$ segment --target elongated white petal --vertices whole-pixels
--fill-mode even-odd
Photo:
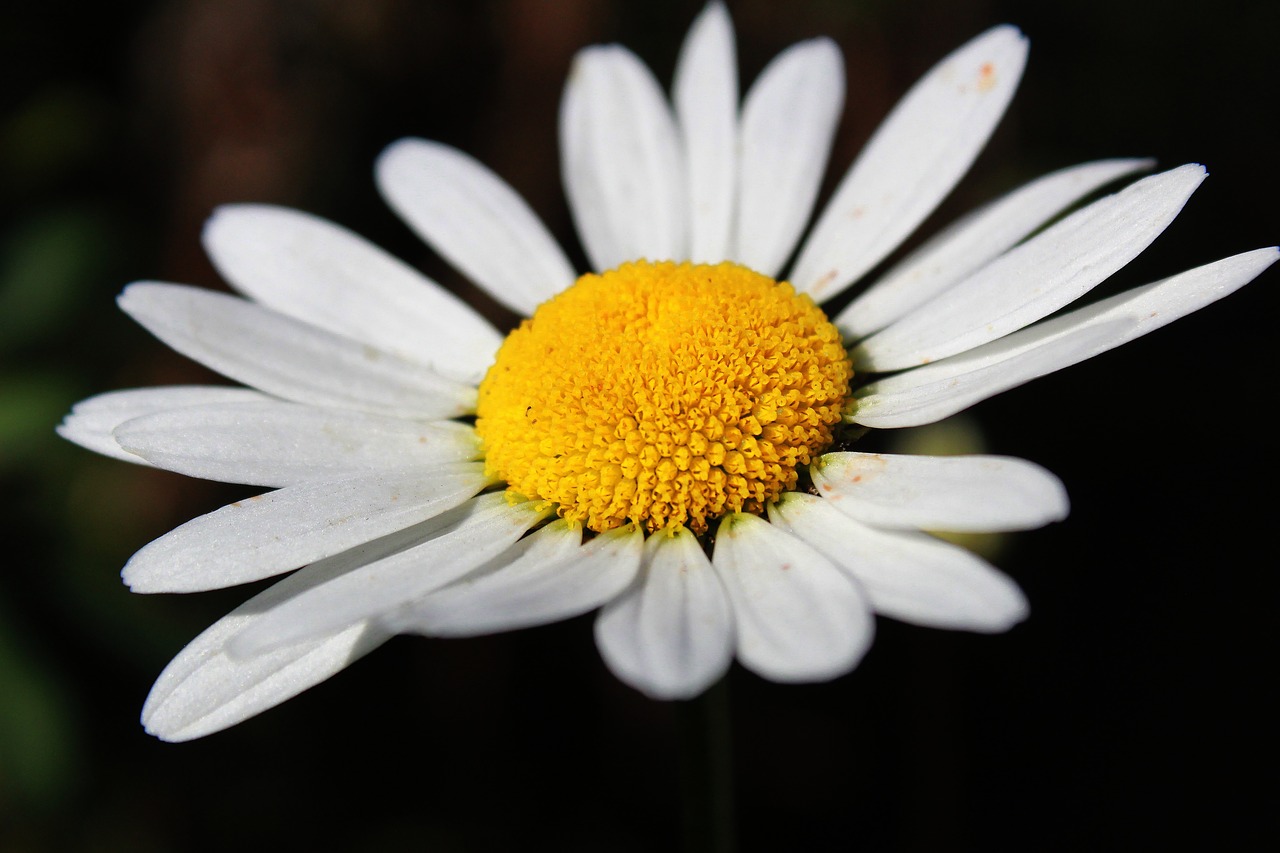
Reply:
[[[595,624],[596,643],[605,662],[619,679],[652,697],[662,699],[687,699],[698,695],[724,674],[733,658],[733,620],[726,592],[693,533],[682,527],[672,533],[658,532],[645,541],[643,566],[632,587],[604,608]]]
[[[930,365],[881,379],[864,390],[853,420],[871,427],[915,426],[937,420],[1011,386],[1034,376],[1025,375],[1030,367],[1039,376],[1071,365],[1111,349],[1195,311],[1241,288],[1280,258],[1277,248],[1270,247],[1236,255],[1117,295],[1035,325],[984,346]]]
[[[190,592],[224,587],[270,577],[422,523],[461,504],[490,483],[480,463],[462,463],[437,468],[375,474],[332,482],[320,482],[288,487],[229,505],[181,525],[138,551],[125,566],[122,577],[134,592]]]
[[[147,282],[130,285],[117,300],[123,310],[171,348],[233,379],[275,395],[298,402],[425,419],[449,418],[474,411],[475,388],[437,375],[426,368],[239,298],[204,289],[180,285]]]
[[[385,616],[478,568],[513,545],[519,537],[547,515],[548,509],[539,509],[533,501],[511,506],[502,493],[481,496],[432,520],[433,529],[426,540],[382,558],[362,564],[279,605],[231,641],[231,653],[249,658],[281,647],[328,634],[345,625]]]
[[[573,267],[539,218],[507,183],[471,156],[443,144],[420,139],[403,139],[389,146],[378,159],[375,176],[383,196],[410,226],[448,261],[502,303],[527,316],[544,301],[572,284],[576,277]]]
[[[918,532],[877,530],[852,519],[821,498],[790,492],[768,510],[770,520],[816,548],[859,583],[877,613],[908,622],[931,627],[987,632],[1005,631],[1027,616],[1028,607],[1022,592],[1012,580],[964,549]]]
[[[208,628],[181,651],[162,672],[144,704],[141,720],[148,733],[167,741],[188,741],[225,729],[285,701],[333,675],[387,640],[391,634],[374,624],[358,623],[345,626],[332,634],[249,659],[236,659],[225,653],[226,642],[259,619],[262,614],[310,585],[327,579],[314,573],[298,573],[262,592]]]
[[[854,352],[855,365],[867,370],[884,371],[918,366],[969,350],[1017,330],[1074,301],[1140,254],[1170,223],[1205,177],[1203,166],[1188,165],[1141,180],[1069,216],[1005,254],[883,330],[866,339]]]
[[[104,393],[79,402],[56,429],[59,435],[88,449],[120,460],[147,465],[151,463],[121,447],[114,436],[115,429],[123,423],[137,417],[187,406],[224,403],[267,401],[272,399],[252,389],[217,386],[169,386],[156,388],[136,389]]]
[[[738,514],[725,517],[719,525],[712,562],[730,597],[736,628],[736,654],[742,664],[763,677],[782,682],[827,680],[854,669],[872,641],[873,623],[869,604],[860,589],[828,559],[811,546],[753,515]]]
[[[414,632],[432,636],[473,636],[517,629],[567,619],[595,609],[615,596],[631,582],[639,567],[644,538],[636,528],[621,528],[598,535],[583,544],[581,527],[560,519],[533,533],[467,577],[414,602],[384,618],[381,622],[399,633]]]
[[[919,369],[879,380],[877,386],[894,391],[950,378],[979,368],[1026,357],[1041,348],[1052,345],[1066,336],[1106,326],[1112,330],[1112,335],[1098,340],[1094,347],[1059,365],[1059,369],[1128,342],[1202,308],[1238,290],[1278,260],[1280,252],[1276,247],[1268,247],[1225,258],[1144,286],[1134,288],[1043,322],[971,351]]]
[[[739,196],[733,251],[735,261],[776,278],[809,219],[825,169],[844,98],[844,66],[839,50],[830,40],[823,38],[797,44],[780,53],[765,69],[745,97],[740,129]]]
[[[1095,190],[1123,176],[1151,166],[1153,161],[1141,159],[1117,159],[1088,163],[1054,172],[1027,184],[952,224],[906,257],[845,308],[834,321],[848,340],[857,340],[878,331],[988,263],[1042,226],[1046,221]]]
[[[562,173],[571,210],[588,257],[596,270],[607,270],[629,260],[685,260],[688,250],[685,217],[686,198],[682,159],[675,122],[661,90],[649,69],[627,49],[611,44],[584,49],[576,57],[567,82],[560,114]]]
[[[936,422],[987,398],[1084,359],[1106,347],[1107,342],[1130,335],[1133,321],[1123,320],[1107,324],[1074,329],[1032,348],[1016,359],[982,360],[970,369],[953,373],[947,362],[942,362],[872,383],[857,392],[857,404],[850,421],[873,428],[893,428],[917,426]],[[925,377],[913,376],[920,370],[931,370]],[[934,367],[942,368],[944,374],[931,372]]]
[[[1052,473],[1028,461],[1009,457],[983,456],[917,456],[848,452],[826,453],[810,468],[814,485],[831,507],[866,524],[882,527],[961,532],[988,532],[1030,529],[1065,518],[1070,507],[1064,486]]]
[[[117,442],[124,448],[158,467],[205,479],[264,486],[281,486],[337,479],[380,471],[389,473],[473,460],[481,455],[480,442],[472,426],[452,421],[414,421],[335,409],[325,409],[280,401],[212,403],[158,412],[127,421],[114,431]]]
[[[792,283],[820,302],[837,294],[879,262],[919,225],[952,189],[985,144],[1005,110],[1021,76],[1027,49],[1026,40],[1014,26],[999,26],[979,36],[946,57],[911,88],[877,130],[842,181],[803,248],[791,277]]]
[[[421,364],[450,377],[474,383],[481,379],[502,340],[496,330],[470,307],[419,272],[345,228],[303,212],[266,205],[232,205],[219,208],[205,226],[202,241],[221,275],[241,292],[268,307],[302,321]]]
[[[690,240],[689,257],[695,262],[717,263],[729,257],[732,219],[735,201],[738,90],[736,53],[731,21],[723,2],[710,2],[695,20],[684,43],[675,69],[672,95],[678,127],[685,152]]]

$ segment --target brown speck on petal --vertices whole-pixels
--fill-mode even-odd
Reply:
[[[835,280],[838,275],[838,269],[831,269],[818,279],[811,290],[811,293],[816,295],[824,290]]]
[[[979,69],[979,75],[977,85],[978,92],[986,92],[991,90],[995,86],[997,78],[996,77],[994,64],[990,62],[985,62]]]

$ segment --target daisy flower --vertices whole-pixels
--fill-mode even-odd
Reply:
[[[842,56],[828,39],[801,42],[775,57],[739,101],[734,39],[725,7],[712,2],[694,23],[680,54],[669,101],[646,66],[622,46],[587,47],[575,59],[562,100],[560,127],[564,188],[592,272],[579,276],[538,218],[504,181],[466,154],[433,141],[400,140],[380,156],[375,174],[384,198],[438,253],[498,301],[529,318],[507,336],[434,282],[342,227],[294,210],[252,205],[219,208],[204,230],[205,249],[238,296],[170,283],[133,283],[118,304],[161,341],[241,385],[155,388],[108,393],[79,403],[59,429],[66,438],[107,455],[192,476],[271,489],[188,522],[139,550],[122,572],[134,592],[193,592],[285,576],[199,635],[162,672],[142,711],[146,730],[168,741],[196,738],[238,723],[324,680],[397,633],[466,637],[564,619],[599,608],[594,634],[604,662],[622,681],[657,699],[692,698],[721,677],[733,661],[779,683],[830,679],[852,670],[871,644],[874,613],[925,626],[996,633],[1024,619],[1028,606],[1016,584],[975,555],[928,533],[1029,530],[1066,516],[1063,485],[1042,467],[1012,457],[887,455],[850,450],[861,431],[931,424],[990,396],[1138,337],[1241,287],[1278,258],[1274,247],[1245,253],[1063,312],[1140,253],[1168,226],[1206,174],[1194,163],[1134,180],[1115,193],[1078,206],[1105,186],[1152,168],[1146,159],[1099,160],[1045,175],[952,224],[869,284],[862,281],[921,224],[965,173],[1007,108],[1026,60],[1027,40],[1011,25],[989,30],[946,57],[902,97],[809,225],[843,99]]]

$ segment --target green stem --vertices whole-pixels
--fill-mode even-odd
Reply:
[[[698,697],[679,704],[682,790],[683,795],[685,848],[688,853],[732,853],[735,847],[733,812],[733,786],[729,696],[726,676]]]

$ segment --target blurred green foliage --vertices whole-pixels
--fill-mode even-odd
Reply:
[[[105,93],[92,78],[63,82],[29,78],[29,87],[11,85],[8,94],[16,103],[0,117],[0,192],[6,213],[0,221],[0,486],[6,495],[2,533],[10,555],[0,596],[0,849],[51,849],[52,837],[37,830],[55,823],[90,781],[84,720],[79,711],[84,692],[67,660],[67,637],[44,629],[74,623],[50,595],[70,578],[65,569],[75,556],[94,552],[102,545],[66,519],[70,496],[81,462],[51,430],[99,369],[86,369],[102,336],[88,328],[105,306],[95,304],[106,287],[116,287],[129,246],[123,236],[127,217],[120,197],[105,191],[100,177],[116,150],[107,142],[112,130]]]
[[[23,624],[12,618],[12,608],[8,601],[0,600],[0,708],[0,808],[0,815],[18,808],[50,813],[74,790],[81,772],[79,734],[67,712],[71,706],[70,693],[58,678],[57,669],[44,657],[35,653],[23,639],[30,635],[18,630]]]

